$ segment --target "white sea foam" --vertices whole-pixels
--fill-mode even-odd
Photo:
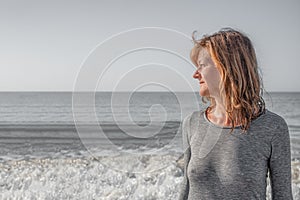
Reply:
[[[155,199],[170,200],[177,199],[179,194],[183,173],[180,166],[180,162],[176,162],[178,155],[144,155],[142,156],[104,156],[96,158],[88,157],[84,157],[58,158],[54,159],[46,158],[39,158],[23,160],[8,160],[0,163],[0,199],[92,199],[115,200],[130,199],[134,200],[145,199]],[[300,161],[293,161],[292,165],[293,175],[293,191],[294,199],[300,199]],[[267,186],[267,199],[270,199],[270,186]],[[156,166],[165,166],[160,169]]]

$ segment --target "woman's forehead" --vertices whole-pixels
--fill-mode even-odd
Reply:
[[[202,48],[202,50],[201,48],[198,55],[198,59],[196,60],[201,61],[207,61],[211,59],[211,57],[207,49],[206,48]]]

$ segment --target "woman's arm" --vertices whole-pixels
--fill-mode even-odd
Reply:
[[[279,125],[273,138],[271,144],[271,156],[269,162],[270,173],[270,177],[272,193],[272,200],[293,200],[291,182],[291,159],[290,142],[289,131],[286,123],[282,118],[282,122],[277,125]]]
[[[183,180],[181,184],[181,189],[179,197],[179,200],[186,200],[188,199],[189,187],[189,181],[187,175],[187,169],[191,154],[189,139],[190,121],[191,116],[189,116],[185,118],[182,124],[182,133],[183,141],[184,159],[184,175]]]

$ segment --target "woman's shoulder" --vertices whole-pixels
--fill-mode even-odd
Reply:
[[[263,114],[256,119],[252,121],[256,122],[254,121],[262,122],[259,124],[263,124],[276,127],[284,126],[288,125],[287,124],[284,118],[280,115],[267,109],[266,109],[264,114]]]
[[[264,114],[263,114],[256,119],[251,122],[250,129],[253,130],[263,133],[262,135],[267,136],[269,136],[270,139],[278,137],[282,138],[287,137],[288,137],[288,126],[284,118],[280,115],[276,113],[266,109]]]
[[[205,112],[205,108],[204,110],[195,111],[187,115],[184,119],[182,123],[183,127],[186,129],[193,130],[203,123],[204,123],[204,116],[203,116]]]
[[[183,124],[187,124],[191,122],[193,120],[199,121],[201,117],[205,113],[205,109],[202,109],[198,111],[194,111],[187,115],[183,120]]]

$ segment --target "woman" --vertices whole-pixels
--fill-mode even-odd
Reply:
[[[284,119],[276,114],[266,109],[261,93],[261,81],[258,71],[256,56],[251,42],[247,36],[233,29],[223,29],[215,34],[204,36],[201,40],[196,40],[193,33],[193,40],[195,45],[191,51],[191,60],[197,68],[193,76],[200,83],[200,95],[211,103],[205,110],[194,112],[184,120],[182,129],[185,149],[184,158],[184,178],[180,195],[180,199],[201,200],[266,199],[266,190],[268,171],[270,179],[273,200],[293,200],[291,185],[291,158],[289,133],[287,125]]]

